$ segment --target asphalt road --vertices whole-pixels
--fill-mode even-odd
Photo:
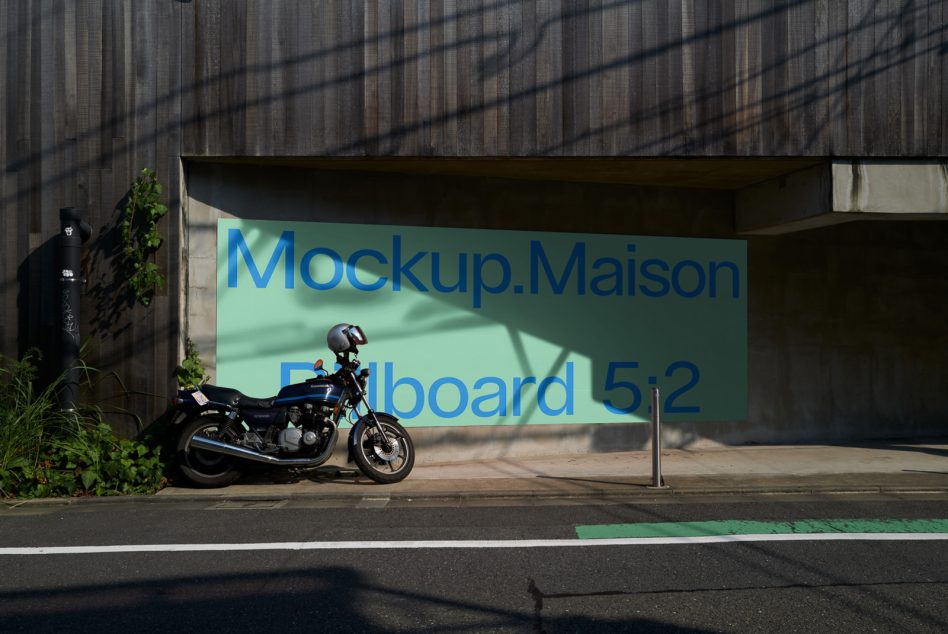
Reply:
[[[287,542],[392,541],[399,547],[367,549],[362,546],[313,550],[272,550],[0,555],[0,632],[121,631],[279,632],[310,631],[357,632],[628,632],[632,631],[745,632],[881,631],[944,632],[948,627],[948,541],[794,541],[564,547],[430,547],[431,540],[577,540],[576,526],[712,520],[921,519],[948,518],[945,495],[863,496],[798,496],[657,498],[610,502],[518,500],[454,503],[366,498],[346,503],[303,499],[223,501],[116,501],[0,508],[0,547],[283,543]]]

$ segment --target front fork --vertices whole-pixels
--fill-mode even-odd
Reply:
[[[365,405],[367,411],[371,417],[383,443],[387,447],[389,444],[388,438],[384,431],[384,430],[374,411],[368,402],[365,394],[354,373],[350,370],[349,372],[350,378],[360,402]]]

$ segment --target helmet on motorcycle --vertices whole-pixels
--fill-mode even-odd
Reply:
[[[334,353],[339,354],[352,350],[357,346],[367,343],[367,339],[362,329],[358,326],[342,323],[332,327],[327,334],[327,345]]]

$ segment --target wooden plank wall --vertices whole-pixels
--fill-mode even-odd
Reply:
[[[518,0],[411,2],[330,2],[206,0],[189,7],[183,28],[194,34],[183,52],[184,90],[189,96],[182,152],[193,155],[580,156],[926,156],[946,154],[940,93],[945,74],[946,8],[939,0],[787,0],[716,2]]]
[[[69,204],[86,208],[97,231],[88,252],[84,334],[91,363],[120,374],[133,391],[167,395],[178,351],[178,286],[175,275],[149,309],[129,305],[117,268],[116,210],[141,167],[157,168],[171,207],[160,263],[173,270],[180,250],[180,156],[586,156],[687,157],[850,156],[915,157],[948,155],[946,95],[948,6],[941,0],[735,0],[731,2],[642,0],[335,0],[19,0],[0,3],[0,202],[0,352],[11,355],[55,337],[55,272],[51,241],[58,231],[58,209]],[[151,418],[165,403],[142,396],[123,403]]]

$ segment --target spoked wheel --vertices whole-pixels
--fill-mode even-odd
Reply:
[[[224,487],[239,479],[240,473],[236,468],[236,458],[215,452],[190,447],[192,437],[200,435],[217,440],[232,441],[232,433],[225,430],[226,419],[213,416],[201,416],[185,424],[180,432],[176,454],[178,467],[183,475],[194,485],[204,488]]]
[[[402,426],[389,416],[377,414],[382,427],[385,432],[384,437],[379,432],[373,422],[367,420],[357,426],[352,432],[358,434],[353,445],[353,457],[360,470],[373,481],[383,484],[395,483],[404,479],[410,472],[414,463],[414,449],[412,441]]]

